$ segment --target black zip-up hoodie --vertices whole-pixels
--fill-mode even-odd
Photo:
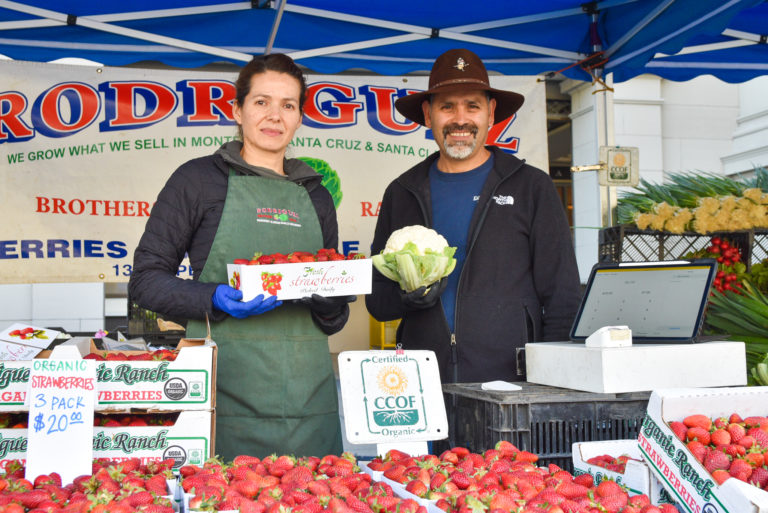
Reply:
[[[471,220],[466,259],[458,285],[455,313],[455,333],[450,333],[441,304],[424,310],[409,310],[401,303],[399,285],[375,271],[372,294],[366,297],[366,307],[379,322],[402,318],[397,336],[404,349],[429,349],[436,353],[443,382],[481,382],[495,380],[519,381],[525,377],[525,369],[519,355],[526,342],[567,340],[573,319],[580,301],[580,285],[571,234],[562,205],[550,176],[493,146],[487,148],[494,153],[494,166],[484,186]],[[370,254],[382,251],[390,234],[399,228],[419,224],[432,227],[429,168],[439,154],[435,153],[394,180],[385,190]]]
[[[229,168],[242,175],[255,175],[282,180],[291,180],[305,187],[315,208],[320,224],[325,248],[338,248],[338,227],[335,209],[331,195],[321,184],[322,177],[301,160],[287,159],[284,163],[285,176],[268,169],[249,165],[240,157],[241,141],[229,141],[212,155],[191,160],[180,166],[171,176],[159,194],[134,255],[133,271],[129,283],[129,298],[142,307],[180,320],[191,319],[204,320],[207,313],[211,320],[221,320],[228,315],[213,308],[212,295],[219,284],[197,282],[206,261],[219,225],[227,191]],[[327,335],[339,331],[348,319],[349,309],[346,305],[340,315],[331,319],[322,319],[313,315],[315,322]],[[175,273],[187,252],[193,272],[193,280],[178,278]]]

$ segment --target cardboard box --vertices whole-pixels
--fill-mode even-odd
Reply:
[[[215,411],[182,411],[173,426],[111,427],[94,427],[93,444],[93,458],[140,458],[143,463],[171,458],[176,460],[175,469],[187,464],[203,465],[206,459],[214,455]],[[10,460],[15,459],[25,461],[28,439],[28,429],[0,429],[0,469],[4,469]]]
[[[96,411],[120,411],[127,412],[135,409],[152,411],[211,410],[215,408],[215,394],[217,345],[202,339],[182,339],[178,345],[179,353],[174,361],[97,361],[97,398]],[[0,362],[0,411],[25,411],[29,408],[24,404],[27,390],[31,365],[29,361],[7,362]],[[38,356],[56,359],[81,357],[91,352],[105,355],[110,352],[97,350],[91,339],[85,344],[70,345],[66,343],[55,347],[52,351],[45,351]],[[121,351],[126,354],[136,354],[142,351]]]
[[[618,348],[590,348],[582,344],[563,342],[541,343],[530,343],[525,346],[527,382],[599,393],[617,393],[649,391],[661,388],[738,386],[747,384],[747,375],[744,343],[739,341],[689,344],[642,344]],[[712,362],[717,362],[716,373]]]
[[[690,414],[703,414],[713,418],[739,413],[743,417],[765,414],[768,403],[768,387],[740,387],[716,389],[671,389],[654,391],[649,400],[648,409],[638,441],[640,449],[651,470],[683,511],[694,513],[768,513],[768,492],[737,479],[729,479],[719,486],[704,466],[695,459],[683,442],[676,437],[667,424],[671,421],[680,421]],[[717,372],[718,363],[709,365],[711,372]]]
[[[243,301],[247,301],[262,293],[265,297],[275,294],[279,300],[297,299],[315,294],[326,296],[370,294],[372,283],[372,260],[367,258],[353,260],[284,264],[256,265],[227,264],[227,269],[229,284],[243,292]],[[269,290],[270,280],[279,280],[279,290]]]
[[[605,478],[610,479],[625,487],[629,495],[637,495],[644,494],[648,496],[653,504],[668,503],[674,504],[674,501],[651,472],[650,468],[642,459],[642,455],[637,440],[617,440],[573,443],[572,454],[574,475],[587,473],[592,475],[596,484]],[[621,473],[588,463],[587,460],[605,454],[615,457],[626,455],[634,459],[626,462],[625,473]]]

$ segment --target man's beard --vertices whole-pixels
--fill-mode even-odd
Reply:
[[[454,124],[444,126],[443,133],[445,152],[451,158],[457,160],[465,160],[474,152],[477,142],[476,138],[478,130],[474,124],[466,124],[462,125]],[[455,142],[451,144],[447,143],[447,138],[450,132],[469,132],[473,138],[468,141]]]

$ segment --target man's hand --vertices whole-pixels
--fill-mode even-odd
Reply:
[[[253,299],[247,302],[241,302],[243,292],[225,284],[218,285],[212,297],[213,305],[216,309],[220,310],[238,319],[242,319],[267,312],[281,305],[282,301],[277,300],[276,296],[270,296],[265,300],[263,294],[260,294]]]
[[[447,286],[447,278],[444,278],[439,281],[432,284],[428,287],[423,286],[407,294],[401,290],[401,299],[403,304],[410,309],[414,309],[419,310],[429,308],[436,305],[441,295]]]

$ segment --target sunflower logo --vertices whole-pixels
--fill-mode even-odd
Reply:
[[[615,153],[613,159],[613,163],[615,166],[622,167],[626,165],[626,156],[622,153]]]
[[[386,392],[390,395],[398,396],[404,393],[408,384],[408,379],[404,372],[397,366],[386,366],[381,369],[377,375],[377,383],[380,389]]]

